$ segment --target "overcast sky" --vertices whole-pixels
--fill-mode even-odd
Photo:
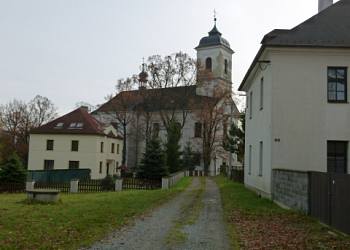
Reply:
[[[235,52],[233,59],[232,80],[236,91],[260,46],[260,42],[264,35],[274,29],[290,29],[316,14],[319,0],[206,0],[178,0],[174,1],[158,0],[136,1],[108,0],[79,0],[34,1],[26,0],[0,0],[0,104],[16,99],[28,102],[37,95],[48,97],[59,109],[60,116],[73,110],[77,102],[83,101],[94,105],[103,103],[106,95],[115,92],[115,85],[118,79],[127,77],[139,73],[143,57],[159,54],[163,56],[181,51],[195,58],[196,54],[195,48],[202,37],[207,36],[213,25],[213,10],[217,11],[217,28],[228,41]]]

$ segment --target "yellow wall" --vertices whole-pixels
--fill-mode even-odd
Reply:
[[[44,170],[44,160],[54,160],[54,169],[69,169],[69,161],[79,161],[79,168],[87,168],[91,169],[91,179],[98,179],[106,177],[106,163],[110,162],[109,173],[111,174],[115,174],[116,161],[118,162],[120,167],[121,161],[121,154],[122,140],[111,138],[107,138],[106,136],[98,135],[85,135],[63,134],[31,134],[30,137],[29,151],[28,170]],[[78,151],[71,151],[71,145],[73,139],[79,141],[79,146]],[[54,140],[53,150],[46,150],[46,146],[47,140]],[[114,153],[111,153],[111,144],[115,142],[115,149]],[[100,151],[100,146],[102,141],[104,144],[104,149],[102,154]],[[99,173],[100,162],[103,162],[102,173]],[[117,146],[119,143],[120,147],[119,154],[117,154]]]

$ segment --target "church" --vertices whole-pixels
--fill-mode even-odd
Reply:
[[[192,148],[196,170],[203,170],[210,175],[218,174],[222,165],[227,165],[231,162],[233,166],[239,165],[236,154],[231,155],[221,147],[221,143],[232,122],[237,124],[239,112],[232,98],[232,56],[234,52],[231,48],[229,42],[223,38],[216,26],[216,18],[214,18],[214,27],[209,31],[208,36],[203,37],[196,48],[197,54],[197,60],[203,67],[203,72],[209,73],[210,77],[199,80],[198,71],[193,84],[171,86],[155,88],[148,78],[149,74],[145,70],[145,63],[138,79],[139,84],[138,89],[127,89],[118,93],[91,114],[104,123],[113,125],[124,138],[123,164],[127,165],[130,169],[135,169],[139,163],[145,148],[147,137],[155,133],[165,144],[167,136],[166,124],[173,119],[181,130],[182,136],[180,140],[181,151],[188,142]]]

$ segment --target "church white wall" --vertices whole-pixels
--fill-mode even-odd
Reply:
[[[212,60],[212,68],[213,76],[218,77],[220,77],[227,80],[231,82],[232,80],[232,53],[228,50],[223,47],[223,46],[218,45],[216,46],[211,46],[199,48],[197,50],[197,58],[201,60],[202,65],[205,66],[205,61],[209,56]],[[228,60],[227,73],[228,74],[225,74],[224,69],[224,60],[226,59]]]

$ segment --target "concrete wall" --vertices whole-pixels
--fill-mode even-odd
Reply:
[[[273,169],[273,199],[277,201],[282,204],[294,209],[300,210],[305,213],[309,213],[309,187],[310,183],[309,174],[308,172],[293,171],[291,170]]]

